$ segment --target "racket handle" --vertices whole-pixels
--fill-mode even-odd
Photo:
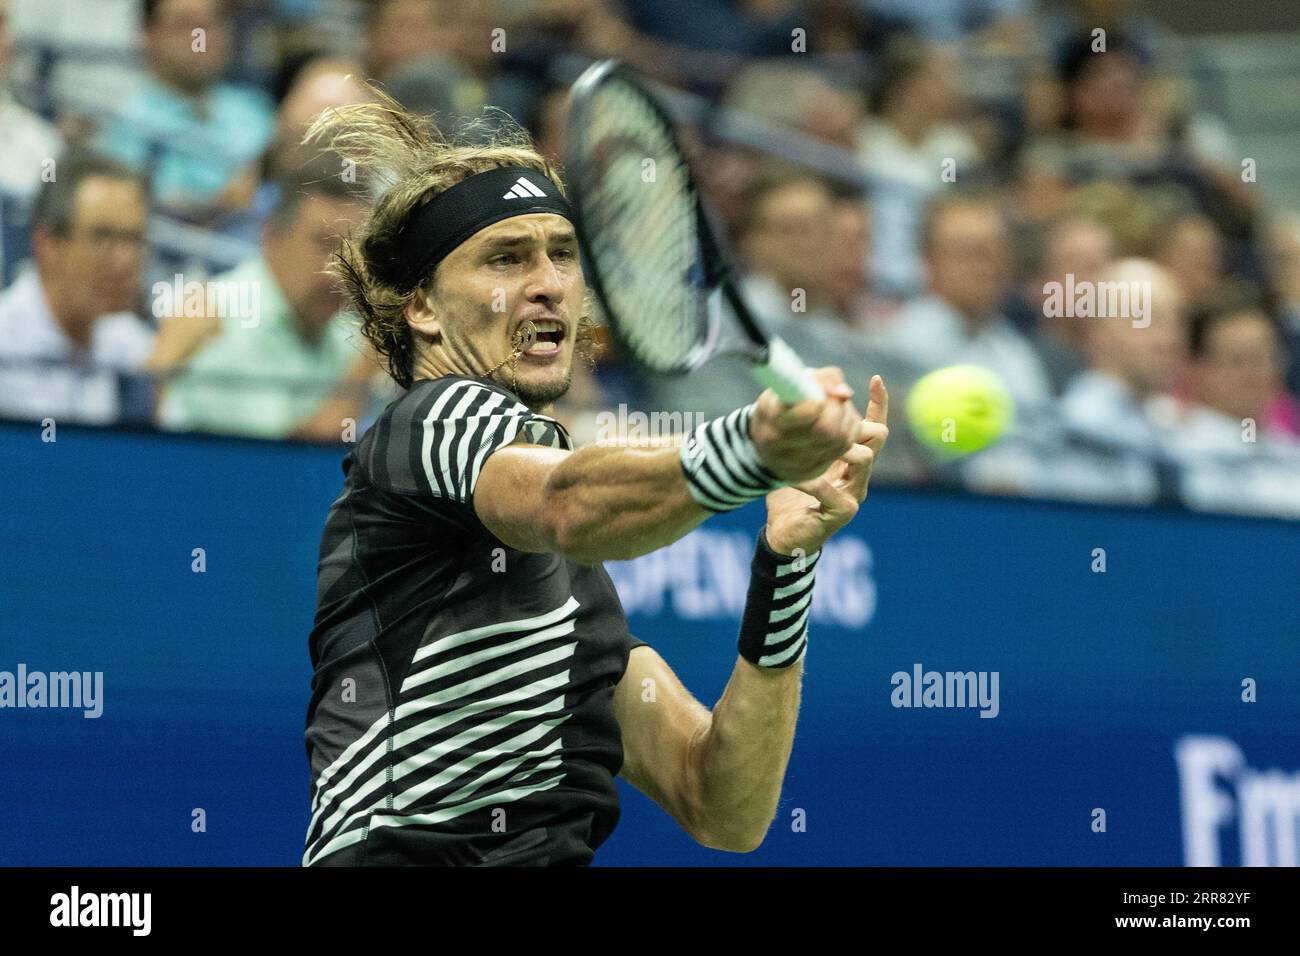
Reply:
[[[767,362],[754,363],[754,374],[761,384],[772,389],[784,404],[790,405],[806,400],[819,400],[825,398],[825,392],[809,370],[795,352],[780,338],[773,336],[769,342]]]

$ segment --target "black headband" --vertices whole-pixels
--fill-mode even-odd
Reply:
[[[410,289],[420,284],[446,255],[482,228],[507,218],[534,213],[553,213],[572,220],[571,207],[551,179],[529,167],[500,167],[476,174],[458,183],[410,213],[399,238],[395,265],[402,288]]]

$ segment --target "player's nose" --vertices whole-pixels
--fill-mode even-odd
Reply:
[[[559,270],[553,260],[544,252],[538,256],[535,266],[529,275],[526,295],[529,301],[549,301],[556,304],[564,300],[565,284]]]

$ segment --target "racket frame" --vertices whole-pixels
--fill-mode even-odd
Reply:
[[[641,96],[680,157],[692,203],[704,274],[706,336],[697,342],[680,366],[672,369],[653,369],[664,374],[685,374],[698,368],[717,352],[721,329],[721,315],[708,307],[709,290],[720,291],[751,346],[744,351],[754,364],[754,373],[761,383],[773,389],[785,403],[824,398],[824,391],[792,349],[777,336],[768,334],[745,301],[734,280],[732,261],[713,227],[688,158],[671,117],[661,101],[633,71],[617,60],[607,59],[594,64],[581,75],[572,88],[567,138],[574,223],[581,247],[590,265],[590,281],[609,319],[616,340],[626,345],[617,311],[612,306],[596,256],[586,251],[593,249],[592,236],[584,215],[587,168],[583,159],[586,130],[590,127],[590,104],[600,87],[610,82],[623,82]],[[642,362],[633,349],[625,348],[634,360]]]

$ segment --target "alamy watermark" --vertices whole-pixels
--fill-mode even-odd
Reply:
[[[114,893],[83,893],[78,885],[72,885],[68,893],[56,893],[51,898],[50,925],[56,927],[129,927],[135,936],[148,936],[151,931],[151,910],[152,894],[148,892]]]
[[[103,711],[103,672],[54,672],[28,671],[25,663],[19,662],[16,672],[0,671],[0,708],[59,708],[82,709],[84,718],[99,718]]]
[[[596,414],[596,444],[617,446],[627,444],[659,446],[673,446],[677,436],[691,432],[709,419],[703,413],[654,411],[649,413],[634,410],[629,412],[626,403],[619,403],[616,412],[607,410]]]
[[[1131,281],[1119,282],[1076,280],[1073,273],[1067,273],[1064,283],[1053,281],[1044,284],[1043,315],[1048,318],[1128,318],[1134,328],[1147,328],[1151,323],[1152,283]]]
[[[911,672],[897,671],[890,677],[894,688],[890,697],[892,706],[896,708],[926,707],[961,708],[980,708],[980,718],[996,718],[1000,711],[1000,671],[952,672],[924,671],[921,663],[915,663]]]
[[[185,281],[182,273],[176,273],[171,284],[161,281],[154,283],[151,290],[153,295],[152,312],[160,320],[174,315],[193,318],[210,317],[238,318],[242,328],[254,328],[260,324],[260,282],[227,280]]]

